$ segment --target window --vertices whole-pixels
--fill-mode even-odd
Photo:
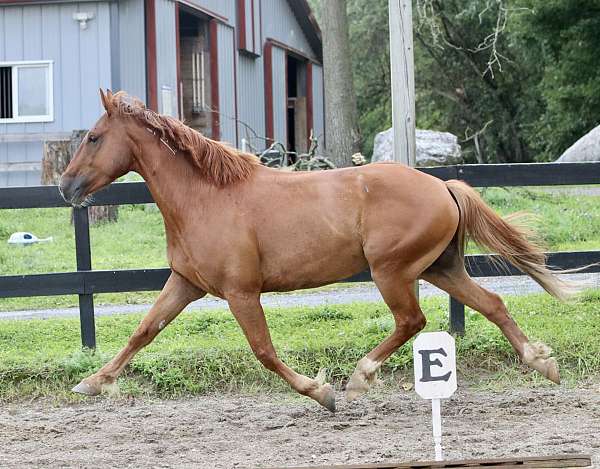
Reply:
[[[26,62],[0,63],[0,122],[48,122],[53,120],[52,71],[52,62],[48,61],[41,62]]]
[[[198,114],[205,111],[206,100],[205,97],[205,58],[204,51],[200,50],[199,52],[193,52],[192,57],[192,113]]]

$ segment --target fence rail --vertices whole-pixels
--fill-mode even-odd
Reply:
[[[79,299],[82,345],[91,348],[96,347],[95,336],[93,294],[100,293],[160,290],[168,277],[170,269],[102,270],[92,270],[89,225],[87,208],[74,209],[77,272],[69,272],[23,275],[0,276],[0,298],[75,294],[79,295]],[[589,184],[600,184],[600,162],[592,163],[550,163],[483,165],[458,165],[441,167],[419,168],[419,170],[444,180],[461,179],[475,187],[582,185]],[[69,206],[62,198],[56,186],[0,188],[0,209],[48,208]],[[118,205],[152,203],[153,199],[145,183],[114,183],[95,194],[93,205]],[[560,269],[566,269],[588,266],[583,272],[600,272],[600,251],[550,252],[548,264]],[[514,266],[504,270],[490,260],[493,256],[485,255],[467,256],[467,268],[471,276],[482,277],[512,275],[522,275]],[[450,305],[450,322],[452,331],[460,333],[464,331],[464,306],[451,298]],[[366,271],[345,280],[351,282],[371,280],[370,271]]]

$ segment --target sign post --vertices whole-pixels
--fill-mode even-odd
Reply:
[[[440,399],[450,398],[457,388],[455,342],[453,337],[445,332],[421,333],[416,339],[413,344],[415,383],[415,390],[420,397],[432,400],[432,422],[436,461],[443,461]]]

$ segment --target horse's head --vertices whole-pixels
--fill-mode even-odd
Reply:
[[[106,94],[100,89],[100,96],[104,107],[106,111],[87,134],[81,143],[73,158],[62,175],[59,187],[64,200],[75,206],[80,205],[85,202],[87,196],[107,185],[130,170],[133,162],[133,142],[125,130],[126,123],[113,102],[113,94],[109,89]]]

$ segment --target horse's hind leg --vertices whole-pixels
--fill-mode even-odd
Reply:
[[[331,386],[316,379],[311,379],[296,372],[279,359],[273,346],[258,293],[247,295],[232,295],[227,297],[230,309],[241,327],[256,357],[268,369],[276,373],[289,383],[291,387],[301,394],[312,398],[329,410],[335,413],[335,394]]]
[[[483,288],[471,279],[465,270],[462,259],[457,258],[453,265],[441,268],[435,264],[423,274],[422,278],[448,293],[458,301],[478,311],[499,327],[502,332],[509,341],[524,363],[543,374],[547,378],[556,383],[560,383],[558,367],[555,359],[550,356],[551,348],[541,343],[531,343],[512,318],[502,300],[498,295]]]
[[[385,301],[392,312],[395,320],[395,328],[392,334],[359,361],[346,387],[346,399],[351,401],[368,391],[375,379],[377,371],[385,360],[402,345],[417,333],[425,327],[426,319],[421,310],[414,292],[414,281],[408,281],[393,275],[383,275],[373,272],[373,278]]]

